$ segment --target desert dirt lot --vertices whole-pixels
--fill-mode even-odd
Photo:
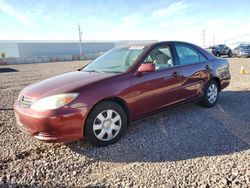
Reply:
[[[90,187],[94,186],[101,187],[231,187],[250,187],[250,74],[239,75],[241,64],[250,73],[250,59],[229,59],[232,78],[230,86],[220,93],[220,98],[216,106],[208,109],[195,104],[190,104],[156,114],[131,124],[125,136],[116,144],[102,148],[96,148],[82,141],[64,144],[46,144],[29,137],[18,130],[14,117],[13,104],[20,91],[27,85],[52,76],[77,69],[82,66],[85,62],[68,62],[22,65],[0,66],[0,70],[4,68],[9,68],[17,70],[17,72],[10,72],[0,73],[0,187],[18,186],[39,187]]]

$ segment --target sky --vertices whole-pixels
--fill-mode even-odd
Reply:
[[[205,0],[201,1],[193,0],[156,0],[152,1],[146,0],[41,0],[0,0],[0,40],[78,40],[78,33],[77,26],[81,25],[83,36],[83,40],[179,40],[191,42],[199,45],[203,45],[203,38],[202,33],[205,29],[205,44],[210,45],[214,43],[220,43],[232,41],[241,36],[250,36],[250,18],[249,14],[250,0],[233,1],[223,0],[218,1],[212,0]]]

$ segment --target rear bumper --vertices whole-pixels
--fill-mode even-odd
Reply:
[[[223,80],[221,83],[221,90],[222,90],[229,86],[230,82],[230,80]]]
[[[228,75],[222,79],[221,80],[221,90],[225,89],[228,85],[229,86],[231,80],[231,76],[229,72]]]
[[[86,116],[88,111],[87,107],[77,108],[68,108],[41,112],[37,112],[33,110],[25,108],[20,107],[16,101],[15,103],[14,108],[18,127],[21,131],[39,140],[47,142],[61,142],[65,141],[78,140],[83,138],[83,133]]]

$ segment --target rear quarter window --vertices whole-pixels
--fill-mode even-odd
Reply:
[[[208,60],[204,55],[198,52],[199,54],[200,62],[204,62]]]

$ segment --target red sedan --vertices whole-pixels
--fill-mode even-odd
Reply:
[[[124,133],[129,122],[136,120],[158,110],[189,102],[196,102],[200,101],[203,106],[210,107],[214,106],[218,100],[219,92],[229,85],[230,79],[229,65],[227,60],[218,58],[212,55],[198,46],[184,42],[157,42],[152,44],[134,45],[112,49],[78,71],[67,73],[47,79],[31,85],[23,89],[14,105],[16,118],[19,128],[24,132],[40,140],[54,142],[70,140],[85,139],[90,143],[97,146],[105,146],[114,143],[119,140]]]

